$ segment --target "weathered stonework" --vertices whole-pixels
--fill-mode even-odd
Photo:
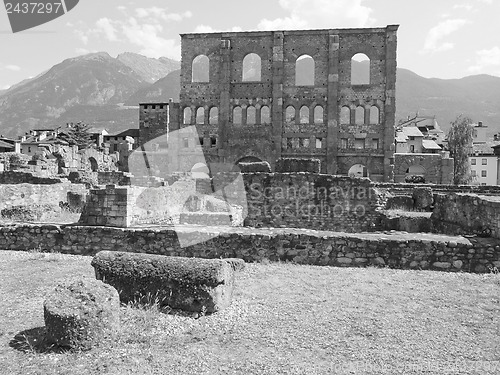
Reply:
[[[395,161],[394,174],[395,172],[394,182],[405,182],[405,178],[408,170],[411,166],[420,166],[426,171],[423,175],[426,183],[441,184],[453,184],[454,159],[442,154],[404,154],[396,153],[394,155]]]
[[[174,229],[129,229],[102,227],[61,226],[49,225],[17,225],[0,227],[0,249],[25,250],[36,248],[42,251],[55,251],[69,254],[94,255],[102,250],[136,252],[175,256],[209,258],[239,258],[252,262],[268,259],[274,261],[291,261],[302,264],[360,267],[371,265],[408,269],[424,269],[488,273],[492,267],[500,268],[500,240],[492,238],[474,238],[452,237],[420,233],[416,234],[359,233],[353,234],[297,229],[215,228],[210,229],[186,227],[178,227]],[[178,237],[179,233],[187,233],[191,235],[205,237],[207,233],[213,233],[214,237],[205,242],[182,248],[179,244]]]
[[[145,103],[140,106],[140,137],[142,145],[160,135],[190,126],[196,126],[206,163],[220,162],[234,164],[249,157],[269,162],[273,168],[276,161],[283,156],[320,159],[323,173],[347,175],[351,167],[359,163],[366,167],[371,178],[376,181],[394,181],[394,140],[397,24],[383,28],[292,31],[269,31],[230,33],[188,34],[181,35],[182,54],[180,103]],[[352,56],[363,52],[369,59],[369,80],[362,85],[351,81]],[[315,78],[310,82],[296,82],[296,74],[300,59],[306,55],[314,60],[310,73]],[[194,70],[199,57],[207,58],[208,65],[207,77],[200,78]],[[251,54],[261,60],[245,68],[245,59]],[[341,111],[349,111],[348,121],[341,121]],[[173,165],[177,169],[188,170],[193,166]],[[245,77],[252,69],[260,73],[249,78]],[[181,163],[183,158],[177,157],[172,163]],[[362,150],[357,144],[356,140],[363,140]],[[356,111],[362,111],[361,120],[356,115]]]

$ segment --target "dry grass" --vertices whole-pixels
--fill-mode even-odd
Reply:
[[[363,269],[302,266],[287,264],[249,264],[244,272],[238,274],[233,305],[225,311],[196,319],[180,314],[166,314],[159,312],[155,306],[144,308],[125,306],[121,310],[122,331],[117,340],[87,352],[77,353],[54,353],[33,339],[43,337],[43,298],[60,280],[70,276],[94,277],[89,257],[36,253],[19,253],[6,251],[0,253],[0,372],[4,374],[294,374],[500,374],[500,288],[498,274],[480,275],[367,268]],[[17,334],[26,330],[27,341]]]

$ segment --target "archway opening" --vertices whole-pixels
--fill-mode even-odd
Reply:
[[[349,177],[369,177],[369,175],[367,167],[362,164],[355,164],[349,169],[348,173]]]

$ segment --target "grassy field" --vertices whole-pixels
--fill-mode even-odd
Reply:
[[[43,298],[59,281],[73,276],[94,277],[89,257],[3,251],[0,255],[0,374],[309,374],[500,374],[500,274],[481,275],[368,268],[364,269],[303,266],[288,264],[248,264],[246,270],[238,274],[232,306],[225,311],[196,319],[187,316],[160,313],[153,308],[135,308],[123,305],[121,312],[122,331],[116,341],[107,343],[88,352],[72,353],[59,353],[49,350],[39,343],[43,334]]]

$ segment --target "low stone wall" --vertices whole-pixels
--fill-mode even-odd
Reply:
[[[441,236],[429,234],[409,234],[365,233],[353,234],[293,229],[217,228],[206,229],[198,227],[177,227],[175,231],[171,229],[127,229],[103,227],[62,226],[48,225],[13,225],[0,227],[0,249],[22,250],[39,249],[43,251],[54,251],[71,254],[94,255],[101,250],[151,253],[172,256],[211,258],[239,258],[252,262],[268,259],[274,261],[291,261],[302,264],[363,267],[368,265],[387,266],[394,268],[481,272],[490,272],[491,267],[500,268],[500,240],[489,238],[470,238]],[[183,248],[179,245],[178,233],[196,238],[211,234],[215,237],[205,242]]]
[[[48,204],[58,206],[61,202],[73,206],[71,199],[72,195],[85,196],[88,191],[84,185],[80,184],[63,183],[44,185],[46,184],[32,184],[25,183],[21,184],[0,184],[0,210],[6,208],[17,206],[46,205]]]
[[[36,174],[30,172],[14,171],[5,171],[0,174],[0,185],[5,184],[32,184],[45,185],[58,184],[68,180],[55,177],[42,177]]]
[[[438,194],[435,198],[435,206],[431,218],[434,230],[442,233],[457,234],[478,234],[500,238],[500,197],[482,196],[474,194],[455,193],[453,194]]]

